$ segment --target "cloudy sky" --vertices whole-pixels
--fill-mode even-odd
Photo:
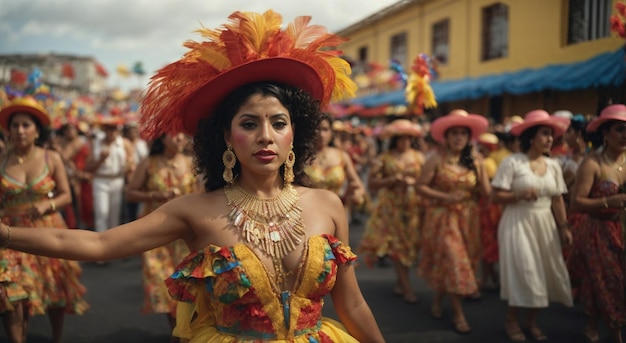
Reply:
[[[109,85],[125,89],[143,87],[152,73],[164,65],[178,59],[185,51],[181,44],[188,39],[201,39],[193,31],[202,25],[213,29],[223,24],[230,13],[237,10],[262,12],[270,8],[282,14],[284,21],[290,21],[298,15],[312,15],[312,24],[322,24],[332,31],[343,29],[400,0],[154,0],[0,0],[0,54],[29,53],[47,53],[70,54],[93,57],[103,64],[109,73]],[[142,79],[137,78],[121,79],[114,70],[120,65],[131,66],[140,61],[148,75]]]

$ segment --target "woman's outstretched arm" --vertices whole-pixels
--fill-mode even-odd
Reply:
[[[168,243],[176,239],[186,237],[190,230],[186,222],[185,205],[188,201],[185,196],[164,205],[145,217],[100,233],[86,230],[31,227],[12,227],[2,224],[0,228],[0,247],[11,249],[39,255],[75,260],[94,261],[121,258],[142,252]]]

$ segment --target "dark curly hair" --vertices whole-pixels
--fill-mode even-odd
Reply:
[[[259,95],[277,98],[280,102],[289,112],[294,130],[294,136],[293,149],[296,159],[293,169],[295,177],[294,184],[306,184],[303,167],[312,159],[316,152],[317,129],[322,117],[319,101],[311,97],[309,93],[293,86],[270,82],[260,82],[242,86],[224,99],[211,116],[200,121],[194,137],[193,144],[195,168],[197,174],[203,176],[205,191],[211,191],[224,187],[226,183],[222,176],[224,169],[222,156],[226,148],[224,133],[231,128],[231,123],[235,115],[243,104],[254,95]],[[236,175],[240,173],[240,164],[236,163],[232,173]],[[283,167],[279,172],[283,173]]]

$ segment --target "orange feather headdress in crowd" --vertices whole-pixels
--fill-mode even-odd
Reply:
[[[308,92],[324,106],[332,100],[355,95],[356,86],[349,76],[351,71],[348,62],[340,57],[340,51],[334,49],[346,40],[330,33],[322,25],[308,25],[312,17],[300,16],[282,30],[282,16],[271,9],[261,14],[250,12],[235,12],[229,16],[229,22],[216,30],[202,28],[197,31],[207,40],[202,42],[188,41],[183,45],[190,49],[181,59],[162,68],[152,77],[141,107],[141,126],[143,135],[150,139],[161,134],[183,132],[193,135],[200,119],[212,116],[215,109],[226,96],[241,86],[256,82],[269,81],[295,86]]]

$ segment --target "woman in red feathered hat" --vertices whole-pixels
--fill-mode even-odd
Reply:
[[[525,337],[518,321],[518,313],[521,307],[529,310],[525,325],[534,340],[546,340],[546,336],[538,326],[537,317],[540,309],[548,306],[550,302],[560,302],[567,306],[572,306],[572,298],[570,280],[562,255],[562,245],[569,245],[571,241],[571,234],[569,229],[562,195],[568,192],[558,160],[548,157],[555,137],[560,137],[569,126],[569,118],[550,116],[545,110],[532,110],[525,115],[523,122],[511,128],[511,133],[520,137],[521,152],[512,154],[502,161],[492,182],[495,201],[505,206],[498,228],[498,242],[500,257],[500,270],[501,298],[509,303],[505,320],[505,331],[512,341],[524,341]]]
[[[473,149],[472,141],[485,131],[488,126],[487,119],[480,115],[470,114],[463,110],[454,110],[447,115],[437,118],[431,125],[431,135],[441,146],[441,151],[433,154],[425,163],[417,183],[417,191],[428,200],[425,210],[422,227],[421,258],[418,268],[418,273],[436,293],[431,308],[432,317],[443,318],[442,303],[444,296],[448,297],[452,306],[452,321],[456,332],[462,334],[470,334],[471,328],[466,319],[462,306],[462,298],[471,296],[477,299],[480,295],[475,277],[481,256],[480,241],[480,228],[478,202],[479,195],[488,196],[490,192],[489,182],[483,166],[482,160]]]
[[[571,210],[581,214],[573,224],[572,230],[576,239],[568,260],[568,264],[573,284],[577,290],[578,297],[588,317],[587,324],[583,332],[590,342],[600,342],[598,322],[602,321],[607,327],[614,342],[623,342],[621,332],[626,323],[626,234],[624,209],[626,209],[626,106],[622,104],[615,104],[606,107],[587,127],[587,133],[599,135],[599,146],[594,146],[595,151],[585,158],[578,169],[571,197]]]
[[[178,61],[164,67],[153,77],[141,107],[143,134],[149,137],[184,132],[194,135],[194,158],[197,172],[203,177],[206,193],[177,197],[136,221],[102,232],[77,231],[60,235],[52,231],[37,232],[23,228],[12,230],[3,224],[0,228],[0,244],[14,249],[86,260],[104,260],[133,255],[182,238],[191,251],[166,282],[173,298],[187,304],[178,308],[175,334],[199,342],[269,341],[276,342],[385,342],[376,322],[358,286],[353,263],[357,257],[350,250],[348,221],[340,199],[334,192],[305,187],[303,167],[314,156],[318,125],[321,119],[320,108],[334,98],[353,94],[356,87],[349,77],[349,65],[333,47],[345,41],[318,25],[309,25],[310,17],[297,17],[293,23],[283,26],[281,15],[269,10],[264,13],[234,12],[226,25],[216,30],[200,29],[207,42],[186,42],[189,52]],[[341,323],[321,315],[325,296],[330,295]]]
[[[65,168],[60,154],[42,147],[47,138],[49,119],[47,111],[32,97],[16,98],[0,111],[0,126],[9,133],[12,148],[0,157],[0,194],[3,210],[1,221],[4,225],[29,226],[35,236],[46,231],[43,227],[57,228],[47,232],[60,235],[68,226],[58,211],[71,204],[71,194]],[[4,327],[10,342],[21,342],[26,335],[25,330],[29,316],[47,314],[50,319],[54,343],[62,341],[64,314],[83,314],[89,306],[84,299],[85,288],[80,282],[81,267],[77,262],[28,254],[11,249],[5,243],[0,254],[0,271],[2,275],[0,286],[0,311],[4,323],[13,323]]]

